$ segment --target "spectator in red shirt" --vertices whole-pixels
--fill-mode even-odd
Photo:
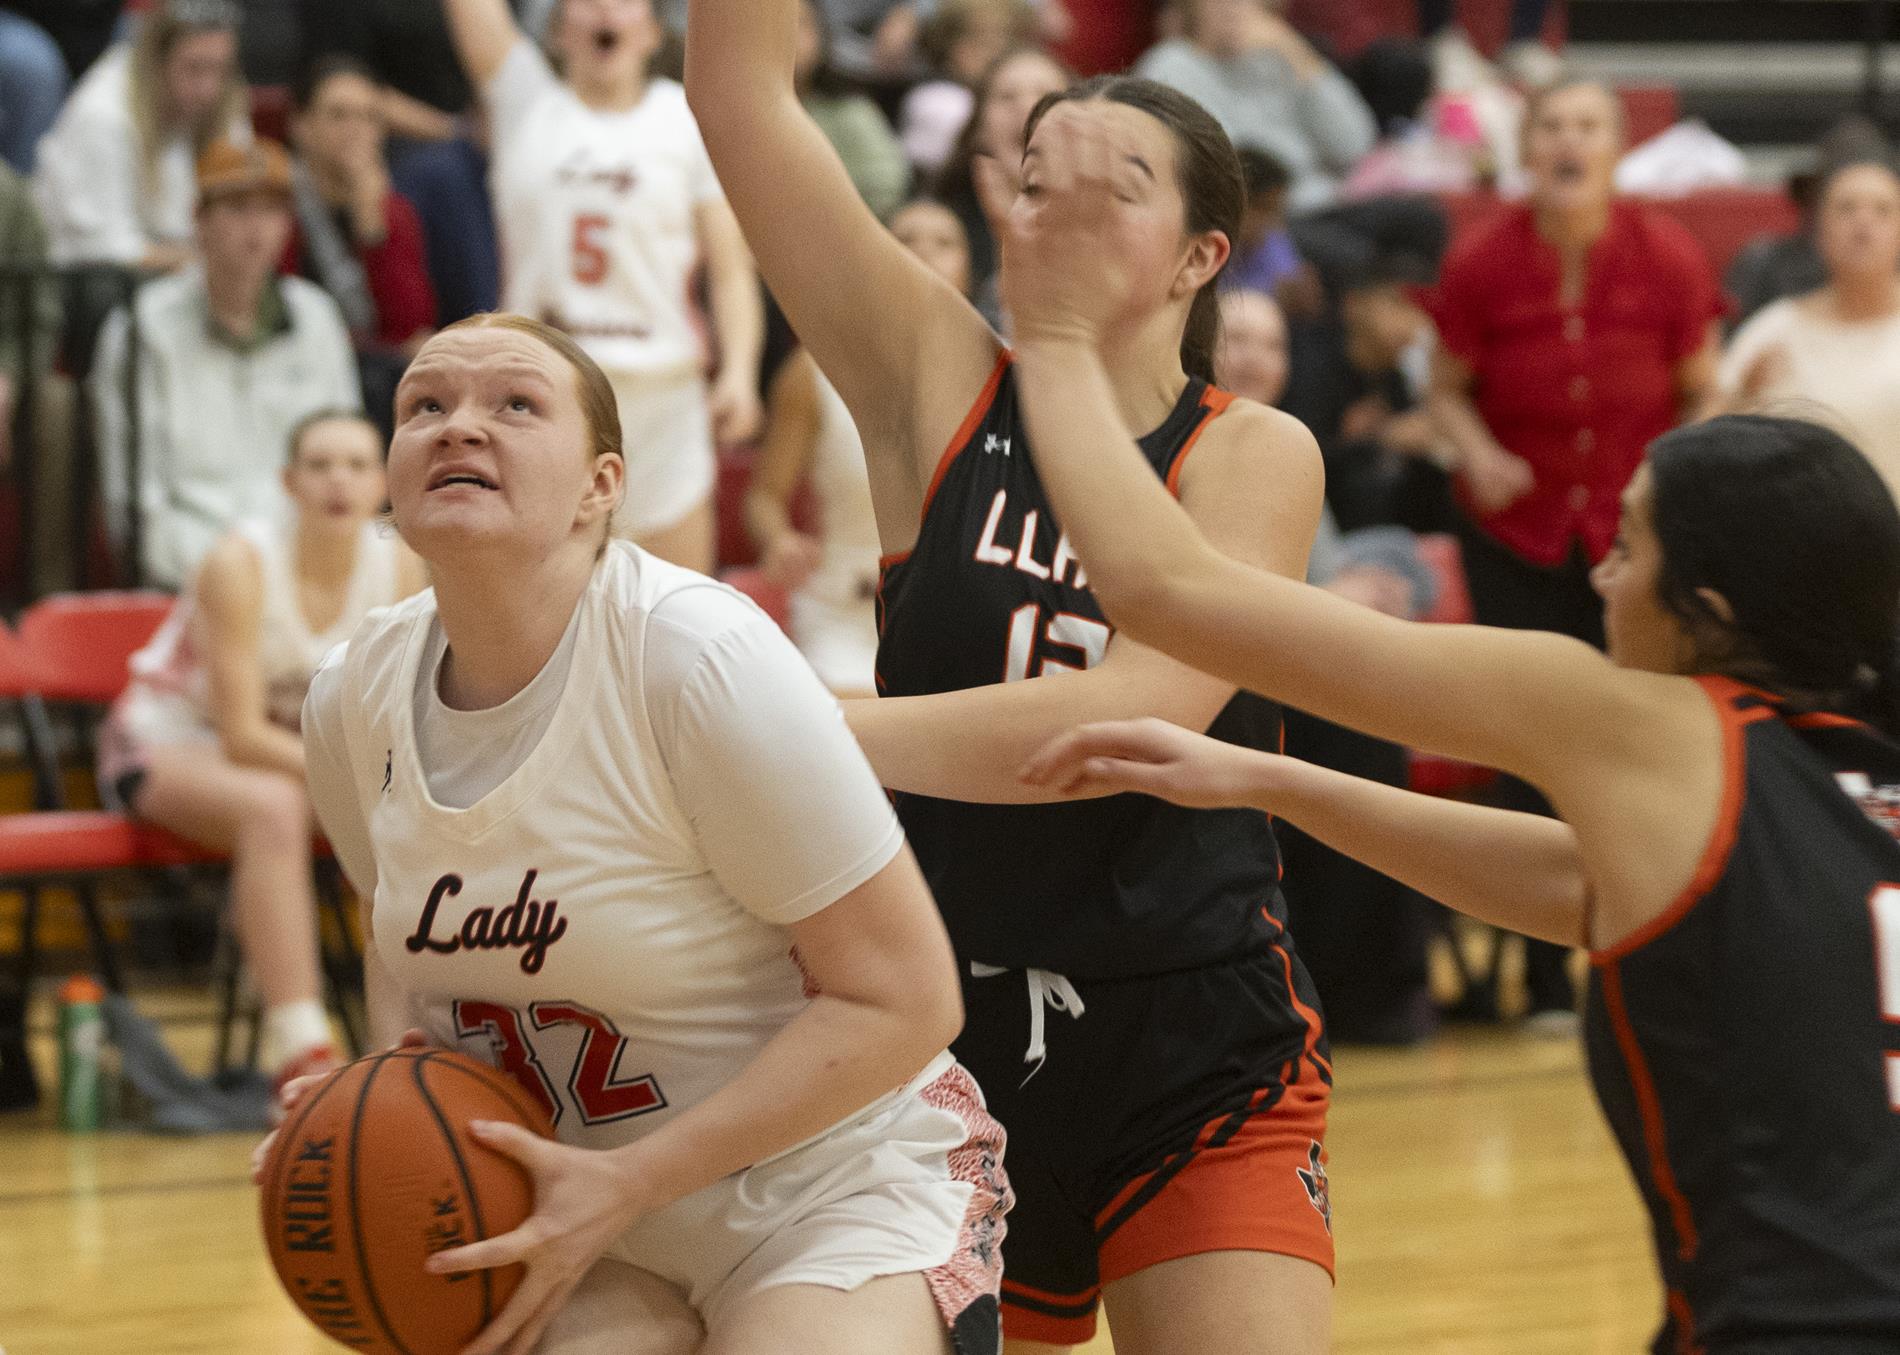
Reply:
[[[1603,646],[1601,607],[1587,575],[1615,538],[1621,495],[1652,441],[1695,411],[1711,387],[1718,350],[1719,291],[1710,264],[1696,240],[1669,218],[1614,196],[1613,171],[1623,148],[1621,104],[1613,93],[1599,84],[1573,81],[1556,85],[1536,97],[1525,115],[1524,166],[1532,185],[1529,201],[1457,240],[1444,264],[1434,312],[1440,336],[1429,405],[1458,459],[1457,496],[1469,522],[1464,533],[1465,568],[1477,620],[1486,625],[1557,631]],[[1569,1012],[1574,1003],[1562,951],[1533,942],[1529,976],[1533,1012]],[[1542,804],[1530,787],[1512,781],[1504,793],[1512,807],[1536,811]]]
[[[319,283],[337,303],[351,332],[371,409],[381,421],[403,367],[435,331],[438,309],[428,270],[422,225],[413,204],[392,188],[384,156],[384,127],[379,83],[369,68],[351,56],[333,54],[318,59],[294,92],[293,140],[299,156],[294,167],[295,229],[286,253],[285,270]]]

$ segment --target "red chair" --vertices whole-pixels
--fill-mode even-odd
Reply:
[[[51,595],[28,609],[19,620],[19,642],[29,656],[33,682],[40,695],[50,701],[105,706],[115,700],[129,682],[129,658],[149,641],[171,611],[173,599],[156,591]]]
[[[223,865],[225,854],[199,847],[160,828],[117,813],[66,810],[59,786],[59,767],[42,699],[100,707],[116,699],[129,681],[129,658],[146,644],[171,611],[172,599],[156,592],[49,596],[22,616],[18,635],[0,640],[0,698],[12,697],[22,705],[40,791],[39,812],[0,817],[0,889],[18,889],[24,900],[17,976],[20,993],[28,993],[37,966],[37,929],[41,891],[48,887],[66,887],[77,896],[97,970],[111,991],[123,991],[122,975],[99,906],[96,885],[102,874]],[[360,1047],[360,1035],[343,994],[358,960],[328,844],[319,844],[318,899],[337,927],[345,955],[322,957],[335,1005],[351,1047]],[[218,1062],[222,1067],[237,1004],[237,972],[234,965],[224,974]]]

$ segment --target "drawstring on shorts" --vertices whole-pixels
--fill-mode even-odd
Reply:
[[[1047,1060],[1045,1007],[1068,1014],[1074,1019],[1080,1019],[1085,1011],[1084,1001],[1066,976],[1049,970],[1031,968],[1021,971],[1026,977],[1030,1009],[1030,1036],[1023,1062],[1033,1065],[1018,1086],[1026,1086]],[[971,975],[976,978],[989,978],[1012,972],[1008,968],[972,962],[970,966]]]

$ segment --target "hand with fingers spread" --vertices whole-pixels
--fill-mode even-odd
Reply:
[[[295,1108],[335,1070],[291,1079],[278,1089],[275,1109],[276,1123],[280,1125],[288,1121]],[[263,1169],[279,1131],[274,1130],[254,1148],[251,1160],[251,1176],[254,1184],[263,1185]],[[417,1027],[405,1031],[391,1049],[426,1048],[434,1043],[426,1032]]]
[[[1057,788],[1065,797],[1128,792],[1151,795],[1189,808],[1268,807],[1261,800],[1273,791],[1276,766],[1291,760],[1211,739],[1156,718],[1084,725],[1047,743],[1019,772],[1022,780],[1031,785]]]
[[[1052,339],[1097,344],[1109,324],[1127,311],[1137,281],[1114,237],[1122,211],[1142,194],[1143,160],[1106,120],[1081,115],[1074,104],[1061,104],[1045,115],[1023,167],[1021,191],[1008,215],[1002,240],[1001,296],[1018,342]],[[979,173],[998,173],[993,161]]]
[[[525,1263],[526,1275],[506,1306],[460,1355],[528,1355],[579,1283],[613,1240],[660,1202],[643,1173],[630,1169],[630,1149],[587,1150],[546,1139],[514,1124],[475,1120],[469,1130],[481,1143],[519,1163],[534,1180],[534,1213],[510,1233],[433,1255],[426,1267],[441,1275]]]

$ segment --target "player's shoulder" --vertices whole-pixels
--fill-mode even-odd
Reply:
[[[778,633],[778,627],[755,603],[734,588],[707,576],[660,559],[626,541],[610,542],[591,589],[605,607],[610,626],[637,628],[646,632],[649,646],[657,635],[674,644],[703,648],[735,634]]]
[[[1314,436],[1302,422],[1286,412],[1243,398],[1226,396],[1223,391],[1219,397],[1230,401],[1224,410],[1207,424],[1200,438],[1200,460],[1235,465],[1269,469],[1276,477],[1324,475],[1320,449]]]

